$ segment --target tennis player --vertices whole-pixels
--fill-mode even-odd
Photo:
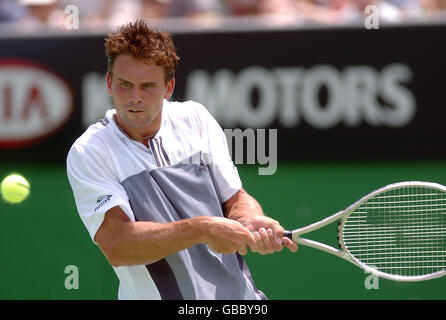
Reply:
[[[151,29],[142,19],[121,27],[107,36],[105,44],[108,61],[107,83],[108,91],[113,99],[114,108],[107,111],[103,120],[92,125],[75,141],[67,156],[67,172],[79,214],[94,243],[98,245],[114,269],[120,281],[118,299],[267,299],[256,287],[243,257],[249,250],[265,254],[281,251],[285,246],[294,253],[298,246],[288,238],[283,238],[283,228],[277,221],[264,215],[258,202],[244,190],[236,168],[231,161],[224,132],[204,106],[192,101],[182,102],[169,102],[175,86],[175,71],[179,60],[171,36],[167,33]]]

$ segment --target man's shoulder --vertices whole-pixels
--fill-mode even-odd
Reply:
[[[167,102],[166,106],[165,106],[170,117],[175,118],[180,118],[185,120],[188,119],[194,119],[201,118],[209,116],[209,112],[204,105],[198,102],[191,100],[186,100],[188,101],[180,102],[175,101],[171,102]]]
[[[94,149],[96,150],[105,149],[105,141],[107,140],[107,136],[110,134],[110,130],[107,130],[109,124],[108,119],[104,118],[95,123],[90,125],[74,142],[70,150],[70,151],[75,150],[79,150]]]
[[[167,104],[163,107],[167,107],[170,111],[178,113],[180,113],[192,110],[199,110],[203,108],[206,108],[200,103],[192,100],[180,101],[167,101],[166,99],[165,103]]]

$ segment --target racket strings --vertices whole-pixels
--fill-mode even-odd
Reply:
[[[345,246],[352,255],[366,265],[385,273],[401,276],[422,276],[446,270],[446,191],[424,186],[407,186],[407,187],[388,190],[369,199],[358,207],[345,221],[342,231],[342,235]]]

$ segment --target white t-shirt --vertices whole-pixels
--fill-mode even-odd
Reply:
[[[78,212],[93,241],[96,233],[103,221],[105,212],[118,204],[134,223],[135,215],[129,202],[129,197],[124,188],[122,182],[132,176],[161,167],[174,165],[199,152],[207,153],[212,159],[212,168],[220,195],[221,201],[225,202],[241,188],[242,184],[236,168],[231,160],[224,132],[205,107],[198,103],[191,101],[181,103],[164,100],[161,128],[150,142],[150,149],[140,143],[129,138],[117,125],[114,119],[115,109],[108,110],[104,119],[90,126],[82,136],[77,139],[69,151],[67,159],[67,175],[73,191]],[[118,299],[161,299],[160,293],[145,266],[121,266],[114,269],[120,281]],[[250,287],[248,291],[256,291],[255,285],[245,284]],[[247,293],[243,296],[250,299],[257,297]]]

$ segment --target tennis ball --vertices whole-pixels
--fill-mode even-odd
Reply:
[[[1,183],[0,188],[1,194],[4,200],[10,203],[16,204],[21,202],[27,198],[30,192],[30,186],[28,181],[24,177],[19,174],[11,174],[6,176]]]

